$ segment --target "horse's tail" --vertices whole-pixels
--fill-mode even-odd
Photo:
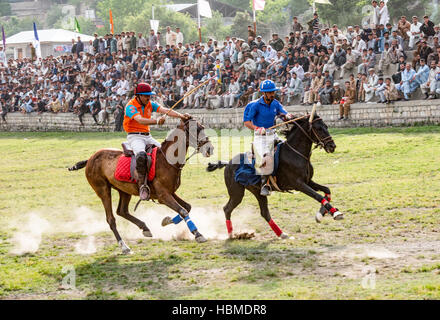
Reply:
[[[215,164],[211,163],[208,163],[208,167],[205,169],[209,172],[215,171],[216,169],[220,169],[226,167],[224,166],[228,165],[228,162],[217,161],[219,162]]]
[[[87,165],[88,160],[84,160],[84,161],[77,162],[73,167],[68,168],[69,171],[74,171],[79,170],[83,168]]]

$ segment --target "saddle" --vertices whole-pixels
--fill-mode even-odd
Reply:
[[[134,183],[137,183],[136,158],[133,151],[127,142],[122,143],[123,155],[119,158],[115,172],[115,178],[119,181]],[[157,148],[153,145],[147,145],[145,150],[147,154],[147,177],[146,181],[152,181],[155,176],[155,168],[156,156]]]

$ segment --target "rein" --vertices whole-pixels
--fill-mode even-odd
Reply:
[[[188,160],[192,158],[195,155],[200,152],[200,150],[205,144],[209,142],[209,138],[205,137],[203,140],[199,141],[198,142],[197,146],[192,154],[186,158],[184,163],[179,163],[177,167],[176,165],[170,163],[162,149],[163,148],[159,148],[160,151],[169,165],[170,165],[177,170],[180,171],[182,170]],[[195,136],[188,130],[188,136],[191,140],[191,138],[195,138],[197,142],[197,137],[193,137]],[[186,124],[192,119],[190,119],[184,122],[184,126],[188,125]]]
[[[310,162],[310,158],[314,149],[319,148],[317,147],[323,148],[327,142],[332,141],[332,137],[330,135],[322,139],[320,138],[314,129],[312,125],[315,121],[321,120],[321,118],[316,118],[310,123],[310,127],[309,130],[311,131],[318,141],[319,142],[315,142],[309,133],[307,133],[305,129],[297,123],[295,118],[292,122],[292,123],[296,125],[302,132],[312,143],[317,145],[310,151],[310,153],[308,157],[305,156],[290,145],[286,139],[285,144],[293,151],[299,155],[303,158],[308,162]]]

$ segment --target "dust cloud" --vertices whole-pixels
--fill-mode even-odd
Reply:
[[[65,214],[60,221],[54,220],[50,210],[45,210],[44,214],[40,212],[31,212],[21,217],[20,221],[11,222],[11,226],[18,230],[13,235],[10,241],[13,245],[10,253],[18,255],[37,252],[45,236],[66,234],[66,238],[72,239],[72,249],[78,254],[86,255],[96,253],[103,244],[99,242],[98,234],[103,233],[113,235],[107,223],[104,211],[95,211],[83,206],[72,210],[72,214]],[[144,208],[140,207],[134,215],[139,219],[145,222],[155,239],[166,241],[194,241],[194,237],[190,232],[185,222],[181,222],[177,225],[172,224],[162,228],[161,221],[167,216],[173,218],[177,214],[166,207],[154,205],[153,208]],[[229,237],[226,232],[225,220],[223,211],[218,209],[195,207],[190,212],[191,219],[207,240],[225,240]],[[134,224],[115,214],[118,231],[124,240],[151,239],[144,237],[141,230]],[[233,218],[234,230],[240,230],[240,226],[247,224],[250,216],[257,216],[249,209],[238,210]],[[80,239],[71,235],[80,235]]]

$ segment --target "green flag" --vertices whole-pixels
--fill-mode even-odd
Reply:
[[[75,32],[80,33],[81,31],[79,23],[77,19],[76,18],[75,16],[74,21],[74,28]]]

